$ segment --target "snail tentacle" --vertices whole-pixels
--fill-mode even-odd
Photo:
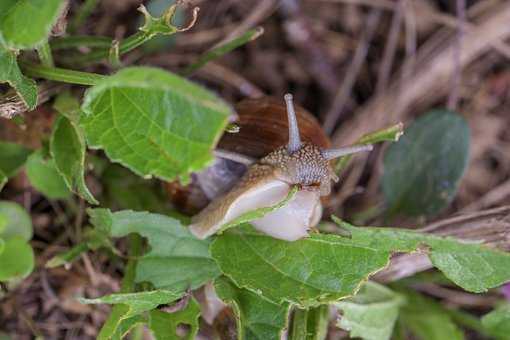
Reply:
[[[291,154],[295,152],[300,149],[302,144],[301,141],[299,129],[296,116],[295,109],[293,103],[293,97],[291,93],[287,93],[284,97],[286,103],[288,120],[289,130],[289,138],[287,148],[288,152]]]

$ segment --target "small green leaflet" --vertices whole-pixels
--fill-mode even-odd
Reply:
[[[259,208],[245,213],[233,220],[225,224],[218,230],[217,234],[221,234],[226,230],[237,226],[263,217],[267,214],[274,211],[282,208],[293,199],[298,190],[298,186],[293,186],[286,197],[283,200],[272,206]]]
[[[25,278],[31,273],[34,267],[34,254],[32,249],[26,240],[19,236],[15,236],[4,240],[4,245],[3,250],[0,254],[0,281],[5,281],[18,278]]]
[[[122,237],[132,233],[137,233],[147,238],[151,250],[138,260],[136,271],[136,282],[148,281],[157,288],[170,289],[176,291],[184,291],[189,288],[195,289],[218,276],[220,272],[215,263],[209,254],[209,241],[196,239],[178,220],[163,215],[126,210],[113,213],[106,209],[88,209],[92,224],[104,233],[113,237]]]
[[[0,238],[5,239],[16,236],[21,237],[24,241],[29,241],[32,237],[33,228],[31,218],[23,207],[16,203],[8,201],[0,201]]]
[[[232,113],[231,108],[212,93],[176,75],[159,69],[146,67],[127,67],[114,75],[104,78],[87,91],[82,108],[86,114],[81,121],[90,148],[103,149],[111,160],[122,164],[141,176],[155,176],[165,180],[172,180],[178,177],[182,180],[187,181],[191,172],[203,169],[212,159],[212,152]]]
[[[45,158],[42,149],[31,154],[27,159],[26,168],[27,175],[32,186],[37,190],[46,196],[51,199],[64,199],[69,197],[71,193],[68,188],[64,180],[58,171],[52,158]]]
[[[34,265],[34,255],[33,250],[28,242],[32,237],[32,222],[29,215],[21,206],[16,203],[7,201],[0,201],[0,281],[23,278],[27,276],[32,272]]]
[[[57,170],[62,177],[68,189],[76,193],[91,204],[99,204],[90,192],[86,185],[84,176],[85,174],[85,140],[79,127],[65,116],[60,116],[54,124],[54,126],[50,142],[50,152],[53,158]]]
[[[178,339],[192,340],[196,339],[196,335],[198,331],[199,324],[200,308],[195,299],[191,298],[188,302],[187,306],[182,310],[171,313],[164,312],[159,310],[153,310],[149,312],[149,318],[148,325],[156,340],[180,340]],[[190,328],[186,335],[180,336],[178,332],[183,330],[178,327],[182,325],[188,325]]]
[[[238,339],[251,340],[263,339],[268,340],[277,340],[281,339],[282,334],[287,326],[287,322],[290,306],[287,302],[280,305],[267,300],[260,296],[248,290],[236,287],[227,277],[221,277],[216,279],[214,284],[217,295],[226,303],[231,305],[236,315],[237,321]]]
[[[1,39],[1,30],[0,33],[0,83],[8,83],[18,94],[28,109],[34,109],[37,103],[37,89],[35,81],[23,75],[17,63],[16,54],[2,46]],[[11,117],[14,113],[14,112],[0,112],[1,116]]]
[[[368,340],[390,340],[394,326],[399,314],[400,307],[405,303],[405,299],[400,295],[381,285],[370,281],[363,285],[359,292],[354,296],[336,303],[335,306],[343,312],[338,321],[337,325],[341,328],[350,332],[350,337],[357,337]]]

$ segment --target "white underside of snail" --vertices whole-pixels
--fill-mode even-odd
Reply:
[[[330,194],[332,180],[338,180],[329,163],[331,159],[361,151],[367,151],[372,149],[372,145],[357,146],[332,150],[322,150],[313,144],[301,142],[291,96],[286,94],[286,100],[289,124],[289,141],[287,146],[280,147],[250,167],[247,172],[242,178],[230,191],[212,200],[206,208],[193,218],[190,227],[190,231],[199,238],[205,238],[214,234],[220,230],[223,225],[227,224],[243,214],[260,208],[273,206],[282,201],[286,198],[293,185],[297,185],[301,188],[285,206],[250,222],[259,231],[275,238],[290,241],[294,241],[307,236],[310,229],[315,226],[320,220],[322,212],[320,197]]]

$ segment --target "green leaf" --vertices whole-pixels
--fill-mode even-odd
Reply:
[[[443,238],[400,229],[366,227],[358,228],[341,221],[334,217],[335,221],[351,232],[351,239],[355,244],[392,252],[399,251],[411,252],[421,245],[427,245],[429,257],[433,265],[443,272],[446,277],[459,286],[468,291],[479,293],[485,292],[490,288],[496,287],[510,280],[510,253],[503,252],[477,243],[469,243],[451,238]]]
[[[18,144],[7,142],[0,142],[0,169],[7,177],[11,177],[17,174],[20,169],[25,163],[27,159],[31,152],[32,151]]]
[[[420,118],[409,127],[399,142],[390,145],[384,157],[384,171],[382,179],[382,188],[390,213],[402,213],[413,216],[436,214],[448,205],[454,197],[468,161],[470,138],[470,129],[463,117],[453,112],[442,110],[432,112]]]
[[[51,199],[64,199],[70,197],[70,192],[68,189],[64,180],[57,170],[53,159],[44,159],[42,149],[31,154],[28,158],[26,165],[26,171],[30,182],[34,188],[46,196]]]
[[[189,288],[194,289],[213,279],[219,275],[219,270],[209,254],[209,241],[197,239],[175,219],[162,215],[144,212],[124,211],[113,213],[106,209],[88,209],[92,224],[112,237],[121,237],[133,233],[137,233],[147,238],[151,248],[149,252],[139,259],[136,270],[136,282],[149,281],[157,288],[165,288],[177,291],[183,291]]]
[[[1,255],[5,248],[5,242],[1,237],[0,239],[0,255]]]
[[[0,83],[7,83],[14,88],[29,110],[36,107],[37,101],[37,89],[35,81],[26,77],[22,74],[17,62],[15,53],[4,48],[1,42],[1,30],[0,33]],[[13,113],[5,112],[8,117]]]
[[[493,336],[498,339],[502,340],[507,339],[510,333],[510,303],[506,303],[502,304],[492,311],[482,317],[482,324],[487,331]]]
[[[16,203],[8,201],[0,201],[0,238],[7,239],[13,237],[19,237],[28,242],[32,237],[32,220],[23,207]]]
[[[10,48],[19,49],[28,49],[37,47],[46,42],[53,26],[56,22],[64,6],[64,1],[60,0],[19,0],[11,6],[5,14],[0,22],[0,31],[6,43]]]
[[[54,124],[53,132],[50,141],[50,151],[54,161],[57,170],[63,178],[68,189],[74,192],[91,204],[99,204],[90,192],[86,185],[84,176],[85,174],[85,142],[80,128],[70,120],[64,116],[60,116]]]
[[[250,340],[263,339],[272,339],[276,340],[280,339],[284,330],[287,326],[287,322],[290,306],[288,303],[278,304],[271,302],[256,294],[248,290],[236,287],[227,277],[221,277],[215,280],[215,290],[219,297],[226,303],[231,305],[236,315],[237,323],[238,339]]]
[[[89,147],[104,149],[109,158],[126,166],[141,176],[154,176],[167,180],[172,180],[178,177],[184,180],[189,179],[190,172],[202,169],[212,160],[211,151],[215,146],[232,112],[230,108],[217,97],[208,91],[182,78],[159,69],[144,67],[131,67],[122,70],[113,76],[107,77],[88,90],[82,107],[86,114],[81,123],[84,128]]]
[[[236,229],[232,229],[217,237],[211,246],[211,254],[218,264],[222,272],[232,279],[236,285],[263,296],[277,303],[289,302],[304,306],[311,306],[338,300],[354,293],[363,281],[388,263],[390,252],[357,245],[349,239],[333,235],[323,235],[315,234],[308,238],[292,242],[275,239],[254,231],[251,227],[245,225]]]
[[[429,247],[429,256],[433,264],[439,269],[453,282],[466,290],[473,292],[483,292],[510,280],[510,254],[489,248],[479,244],[465,243],[449,238],[436,237],[399,229],[366,227],[357,228],[340,221],[339,223],[351,233],[351,239],[335,235],[312,234],[310,238],[289,242],[275,239],[257,232],[247,225],[228,231],[214,240],[211,246],[211,254],[224,274],[231,278],[237,286],[248,289],[277,303],[288,301],[305,307],[339,300],[355,293],[363,282],[371,275],[384,268],[388,263],[390,255],[395,252],[413,252],[423,243]]]
[[[129,307],[125,314],[121,317],[124,319],[134,316],[153,309],[160,305],[172,302],[182,297],[182,293],[177,293],[173,291],[165,290],[155,290],[151,291],[147,291],[132,293],[121,293],[113,294],[93,299],[81,298],[77,299],[82,303],[87,304],[123,304]]]
[[[339,302],[334,305],[343,312],[337,324],[341,328],[350,332],[350,337],[359,337],[363,339],[378,340],[390,339],[393,331],[394,326],[399,314],[400,307],[405,301],[403,297],[387,288],[379,284],[368,281],[355,296]]]
[[[5,242],[3,251],[0,254],[0,281],[5,281],[13,279],[25,278],[31,273],[34,267],[34,254],[32,249],[25,239],[19,236],[15,236],[8,239],[4,239]]]
[[[153,334],[156,340],[176,340],[181,339],[194,340],[198,331],[198,325],[199,327],[198,319],[200,315],[200,308],[197,302],[191,297],[185,309],[172,313],[168,313],[158,310],[152,310],[149,314],[149,327]],[[186,335],[181,336],[177,334],[180,330],[177,328],[183,325],[188,325],[190,328]]]
[[[444,310],[440,304],[417,293],[406,290],[406,296],[407,303],[401,308],[400,319],[401,323],[420,339],[433,340],[460,340],[464,339],[464,335],[457,325],[453,321],[448,312]]]

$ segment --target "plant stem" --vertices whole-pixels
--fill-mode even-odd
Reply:
[[[75,35],[77,36],[70,36],[53,39],[50,44],[51,48],[54,50],[59,50],[71,48],[82,47],[82,46],[92,48],[102,48],[109,49],[111,46],[113,40],[110,37],[101,36]]]
[[[37,52],[42,65],[49,67],[53,67],[54,63],[50,47],[47,41],[41,45],[41,46],[37,48]]]
[[[308,312],[307,325],[307,340],[324,340],[327,335],[327,330],[329,318],[329,305],[321,305],[314,308],[310,308]]]
[[[142,253],[143,244],[143,240],[141,236],[137,234],[130,234],[128,239],[129,245],[129,259],[125,268],[124,275],[121,284],[121,293],[127,293],[135,291],[135,285],[136,267],[138,258]]]
[[[219,46],[217,46],[206,52],[195,62],[187,67],[182,73],[185,76],[189,76],[208,62],[218,58],[227,53],[257,38],[262,35],[264,31],[262,27],[258,27],[248,31],[242,35]]]
[[[111,42],[108,47],[101,48],[86,54],[73,55],[62,60],[66,63],[78,65],[88,63],[97,62],[107,58],[110,54]],[[136,48],[149,40],[153,37],[142,31],[138,31],[138,32],[121,41],[119,45],[119,56],[128,52]]]
[[[104,78],[104,76],[100,74],[84,72],[54,67],[49,67],[41,65],[36,65],[23,62],[20,65],[22,69],[24,74],[32,77],[36,77],[43,78],[49,80],[57,81],[66,83],[82,85],[94,85],[100,80]]]
[[[296,308],[293,315],[293,320],[291,332],[289,339],[292,340],[306,340],[307,336],[307,329],[308,309],[302,309]]]
[[[403,132],[403,123],[399,123],[394,125],[365,135],[360,138],[354,145],[361,145],[372,144],[385,141],[397,141],[402,136]],[[352,158],[352,155],[350,155],[339,158],[335,166],[335,173],[338,174],[344,169]]]

